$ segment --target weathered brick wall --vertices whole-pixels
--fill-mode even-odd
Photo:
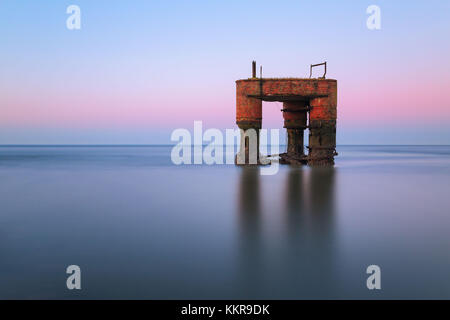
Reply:
[[[258,99],[252,98],[247,97],[247,95],[255,95],[259,94],[259,83],[256,81],[237,81],[236,84],[237,91],[236,98],[236,122],[241,129],[256,128],[261,128],[262,116],[262,101]]]
[[[328,89],[328,95],[325,97],[319,97],[310,100],[310,107],[311,105],[309,128],[310,133],[309,138],[309,163],[313,165],[330,165],[334,164],[334,159],[336,143],[336,130],[337,108],[337,82],[334,82]]]
[[[264,79],[263,82],[263,95],[299,95],[303,96],[320,95],[327,95],[332,87],[335,86],[336,80],[328,79]],[[250,80],[254,81],[258,82],[258,80]]]
[[[236,103],[236,122],[241,129],[256,128],[261,128],[262,118],[262,100],[255,97],[258,96],[269,101],[283,101],[286,109],[293,109],[311,106],[309,127],[310,131],[309,142],[309,156],[311,164],[332,164],[335,152],[336,140],[337,94],[337,81],[332,79],[307,79],[291,78],[269,79],[253,79],[249,79],[236,81],[237,90]],[[293,131],[287,133],[291,137],[292,144],[300,144],[302,133],[298,132],[306,121],[306,113],[292,112],[284,112],[285,127]],[[292,150],[298,150],[293,146]]]
[[[237,93],[236,98],[236,119],[237,123],[252,122],[260,125],[262,116],[262,104],[261,100],[250,97],[248,95],[262,95],[269,98],[272,96],[302,96],[306,98],[317,96],[325,96],[321,98],[314,99],[315,108],[311,111],[311,119],[336,119],[336,96],[337,84],[336,80],[328,79],[263,79],[262,81],[257,79],[236,80]]]
[[[310,114],[310,120],[336,120],[337,116],[337,83],[335,80],[334,82],[330,82],[326,92],[327,97],[320,97],[311,99],[310,102],[311,109]]]

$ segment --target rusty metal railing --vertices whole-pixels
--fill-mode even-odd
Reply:
[[[327,70],[327,64],[325,60],[325,62],[317,64],[314,64],[310,65],[310,76],[309,78],[313,77],[312,76],[312,68],[318,66],[324,65],[324,73],[322,77],[320,77],[318,78],[325,79],[325,77]]]

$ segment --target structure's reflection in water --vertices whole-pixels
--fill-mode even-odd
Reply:
[[[319,297],[333,296],[337,287],[337,278],[335,274],[334,253],[333,248],[335,244],[334,233],[334,190],[335,168],[289,168],[285,182],[277,194],[263,194],[260,180],[265,179],[256,168],[242,168],[240,179],[238,213],[240,226],[239,247],[239,278],[244,294],[254,297],[262,296],[263,292],[271,292],[273,297],[284,298],[291,296]],[[268,201],[282,202],[280,212],[264,212],[263,202]],[[280,217],[273,217],[274,213]]]
[[[82,268],[82,289],[75,297],[99,299],[276,299],[325,298],[372,299],[449,299],[450,196],[450,146],[357,146],[340,147],[335,170],[281,167],[274,176],[261,176],[258,168],[244,168],[233,166],[175,166],[170,162],[171,146],[136,147],[8,147],[0,148],[0,299],[50,299],[73,298],[75,292],[66,289],[65,267],[75,263]],[[382,290],[368,290],[366,268],[372,264],[380,265],[382,272]]]
[[[238,268],[241,278],[237,280],[243,284],[242,289],[245,295],[251,295],[259,290],[259,288],[263,274],[261,273],[262,257],[261,239],[262,235],[261,216],[260,182],[259,178],[260,174],[258,169],[254,167],[242,167],[241,178],[239,188],[239,216],[240,238],[240,260],[241,264]]]

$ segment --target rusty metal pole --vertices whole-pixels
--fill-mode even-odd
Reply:
[[[256,78],[256,61],[253,61],[252,64],[252,78]]]

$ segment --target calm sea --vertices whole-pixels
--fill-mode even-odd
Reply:
[[[293,168],[282,165],[277,175],[261,176],[258,168],[243,168],[232,165],[173,165],[170,159],[171,146],[17,147],[0,147],[0,298],[63,298],[213,299],[388,298],[450,298],[450,146],[340,146],[334,169]],[[66,267],[73,264],[80,266],[82,289],[69,291],[66,287]],[[381,290],[368,290],[366,268],[373,264],[381,267]]]

